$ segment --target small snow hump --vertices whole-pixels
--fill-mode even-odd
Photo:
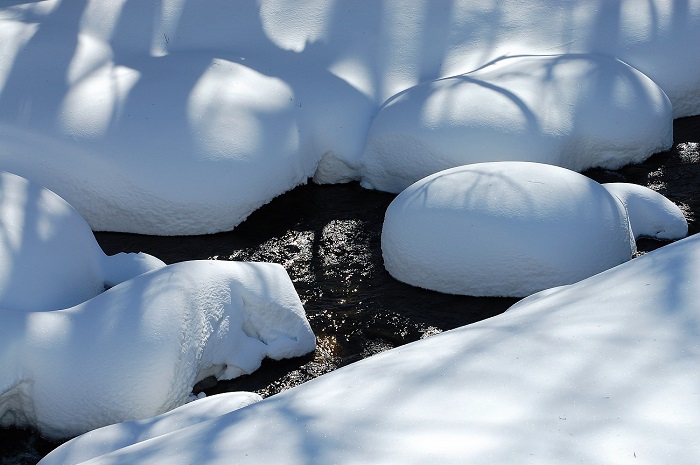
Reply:
[[[620,199],[627,210],[630,220],[632,230],[636,239],[643,237],[666,240],[675,240],[685,237],[688,232],[688,223],[680,208],[670,200],[661,194],[647,187],[628,183],[607,183],[602,186],[613,195]]]

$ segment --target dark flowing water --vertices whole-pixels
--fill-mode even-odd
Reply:
[[[380,236],[384,212],[395,195],[361,189],[356,183],[342,185],[306,185],[284,194],[256,212],[232,232],[204,236],[160,237],[113,233],[96,233],[97,239],[107,254],[142,251],[158,257],[168,263],[199,259],[269,261],[282,264],[287,270],[304,304],[308,318],[318,339],[317,351],[307,356],[280,362],[268,361],[254,374],[227,382],[218,383],[205,379],[195,390],[213,394],[224,391],[249,390],[268,396],[378,352],[499,314],[515,303],[517,299],[452,296],[415,288],[396,281],[384,270],[380,246]],[[689,223],[689,234],[698,233],[700,225],[700,116],[676,120],[674,124],[674,146],[670,151],[654,155],[643,164],[627,166],[615,171],[596,169],[583,173],[600,182],[632,182],[653,188],[668,197],[682,208]],[[33,431],[2,429],[0,433],[0,464],[34,464],[58,444],[43,439]],[[640,254],[661,246],[663,241],[639,240]]]

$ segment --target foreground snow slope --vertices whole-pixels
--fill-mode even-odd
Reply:
[[[113,423],[158,415],[186,403],[195,382],[210,376],[229,379],[255,371],[265,357],[278,359],[304,355],[315,348],[315,339],[298,296],[284,268],[278,264],[211,261],[190,261],[167,266],[126,281],[85,302],[65,310],[41,312],[3,312],[0,328],[0,427],[33,425],[46,437],[68,437]]]
[[[385,267],[394,278],[409,284],[441,292],[479,296],[500,296],[523,297],[548,288],[576,282],[629,260],[636,251],[635,239],[642,236],[670,240],[687,236],[688,224],[680,208],[662,195],[645,187],[627,183],[600,184],[579,173],[549,164],[513,161],[469,164],[441,171],[412,184],[400,193],[387,208],[382,230],[381,246]]]
[[[163,414],[155,417],[110,425],[80,436],[69,441],[53,451],[50,455],[41,460],[41,464],[67,465],[80,463],[102,454],[140,442],[168,434],[195,424],[209,420],[262,400],[258,394],[247,392],[228,392],[198,399]]]
[[[313,176],[320,182],[339,182],[361,177],[360,157],[372,118],[387,99],[419,83],[470,72],[501,58],[523,55],[600,54],[616,58],[645,74],[669,96],[675,117],[700,113],[700,20],[700,0],[605,1],[601,0],[478,1],[366,0],[320,1],[290,4],[276,0],[243,3],[218,0],[161,2],[154,0],[134,2],[96,0],[81,2],[51,0],[0,5],[0,166],[52,189],[78,209],[93,229],[162,234],[209,233],[233,228],[255,209]]]
[[[508,463],[535,464],[590,463],[696,465],[700,460],[700,392],[700,336],[700,236],[695,235],[575,284],[538,293],[516,304],[504,314],[371,357],[245,408],[191,427],[94,458],[84,464],[250,464],[271,463],[302,464],[346,463],[421,464],[431,463],[478,464]]]

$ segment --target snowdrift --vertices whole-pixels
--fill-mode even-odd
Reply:
[[[626,164],[643,161],[652,154],[669,148],[672,143],[672,107],[663,91],[647,77],[622,62],[605,56],[589,55],[558,55],[554,56],[523,56],[503,59],[474,72],[428,82],[411,88],[390,99],[373,121],[361,160],[362,186],[397,193],[422,178],[445,169],[473,163],[499,161],[526,161],[552,164],[576,171],[597,167],[616,169]]]
[[[174,432],[199,423],[207,421],[262,400],[260,396],[254,393],[244,392],[230,392],[198,399],[156,417],[111,425],[100,428],[90,434],[85,434],[73,439],[56,449],[40,462],[44,465],[48,464],[67,465],[73,463],[80,463],[96,456]]]
[[[151,417],[185,404],[196,382],[211,375],[219,379],[229,379],[255,371],[265,357],[279,359],[303,355],[315,349],[315,340],[298,296],[284,268],[278,264],[210,261],[192,261],[170,265],[128,280],[85,302],[65,310],[41,312],[3,312],[0,328],[0,427],[35,425],[46,437],[63,438],[121,421]]]
[[[594,76],[553,74],[550,89],[587,88],[563,115],[538,115],[574,140],[585,128],[568,126],[567,118],[581,111],[604,112],[608,103],[625,107],[610,127],[638,128],[638,142],[617,149],[616,166],[637,160],[670,140],[659,125],[646,140],[649,121],[660,108],[668,116],[667,103],[658,102],[658,89],[637,104],[651,110],[634,113],[636,98],[650,89],[652,80],[669,98],[675,118],[700,113],[700,1],[675,2],[671,0],[604,2],[597,0],[540,0],[535,2],[472,0],[450,2],[343,0],[289,5],[277,0],[243,3],[216,0],[170,2],[68,1],[21,2],[0,6],[0,168],[16,173],[57,192],[81,213],[93,229],[168,235],[208,233],[232,229],[263,204],[312,177],[318,182],[342,182],[364,178],[379,187],[374,165],[361,160],[371,122],[387,100],[417,85],[478,71],[477,77],[523,56],[545,56],[566,61],[581,55],[609,56],[631,79],[615,78],[620,86],[603,90]],[[517,78],[514,92],[545,85],[536,78]],[[514,109],[505,104],[491,109],[493,118],[507,120],[514,116]],[[488,123],[483,129],[487,135],[497,129]],[[420,113],[406,117],[418,122]],[[522,108],[537,114],[538,108]],[[614,97],[606,102],[600,94]]]
[[[494,162],[465,165],[439,172],[414,183],[393,200],[386,212],[382,232],[382,250],[385,267],[394,278],[412,285],[451,294],[522,297],[544,289],[576,282],[629,260],[636,251],[635,237],[644,235],[657,238],[678,239],[687,235],[687,223],[680,209],[662,195],[644,187],[621,183],[604,186],[578,173],[551,165],[527,162]]]
[[[602,185],[606,190],[620,199],[629,213],[631,227],[636,239],[643,237],[664,240],[675,240],[686,236],[688,232],[688,223],[679,207],[661,194],[653,190],[643,186],[627,183],[606,183]]]
[[[196,382],[209,376],[227,380],[256,370],[264,357],[279,359],[302,355],[314,349],[316,341],[289,276],[282,266],[268,263],[193,261],[168,266],[146,253],[105,256],[87,224],[73,208],[55,193],[13,174],[0,172],[0,385],[0,426],[34,426],[46,437],[63,438],[116,422],[151,417],[185,404]]]
[[[526,463],[549,464],[569,463],[664,464],[692,465],[700,460],[698,404],[700,349],[697,330],[700,326],[700,237],[696,235],[662,248],[573,285],[544,291],[521,301],[502,315],[379,354],[242,409],[159,437],[109,452],[97,447],[92,455],[81,449],[78,461],[63,463],[185,464],[308,463],[459,464]],[[70,442],[58,457],[69,457]],[[43,463],[55,463],[49,454]],[[89,439],[99,445],[101,436]]]

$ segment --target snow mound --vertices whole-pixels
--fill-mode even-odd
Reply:
[[[700,351],[696,329],[700,326],[700,235],[664,247],[581,282],[530,296],[498,316],[376,355],[227,415],[107,454],[90,463],[118,463],[159,465],[292,463],[473,464],[537,463],[542,465],[568,463],[662,464],[695,465],[700,460],[698,398]]]
[[[685,237],[688,232],[687,220],[678,206],[661,194],[644,186],[625,183],[605,183],[603,187],[622,201],[628,211],[631,225],[635,238],[646,237],[657,239],[673,240]]]
[[[22,311],[38,311],[64,309],[85,301],[101,293],[105,288],[142,273],[162,267],[165,263],[147,254],[121,254],[111,257],[105,256],[95,239],[90,227],[76,210],[55,193],[23,178],[7,172],[0,172],[0,313],[11,310]]]
[[[102,255],[102,270],[104,277],[105,287],[112,287],[122,282],[144,273],[164,267],[165,263],[159,259],[151,255],[142,252],[134,253],[126,253],[122,252],[111,256]]]
[[[265,75],[238,63],[222,59],[208,59],[204,64],[194,55],[171,57],[152,63],[146,59],[136,59],[132,65],[142,70],[122,69],[106,54],[97,69],[74,84],[66,96],[58,120],[36,122],[32,132],[17,124],[0,127],[0,145],[3,149],[2,164],[7,169],[31,179],[57,192],[80,212],[93,229],[168,235],[205,233],[232,229],[256,209],[312,176],[319,160],[313,154],[300,152],[301,144],[293,90],[281,79]],[[129,110],[118,122],[113,121],[127,94],[104,95],[112,87],[130,89]],[[187,66],[191,59],[199,66]]]
[[[558,143],[568,140],[566,151],[593,158],[575,161],[585,167],[596,162],[595,151],[609,154],[621,150],[626,161],[636,160],[670,140],[650,121],[671,109],[645,75],[663,89],[673,105],[674,118],[700,113],[700,48],[691,46],[700,42],[700,1],[651,0],[639,8],[632,2],[601,4],[599,0],[499,0],[460,0],[446,4],[413,0],[345,0],[288,5],[275,0],[239,4],[224,0],[177,2],[98,0],[67,2],[49,0],[42,2],[8,2],[0,9],[0,166],[57,192],[80,212],[93,229],[167,235],[207,233],[233,229],[254,210],[312,177],[318,182],[345,182],[362,177],[361,157],[372,119],[388,98],[422,83],[382,111],[373,131],[370,150],[375,150],[384,120],[410,96],[421,99],[450,97],[460,107],[465,106],[462,89],[471,88],[478,99],[494,99],[480,138],[495,137],[507,122],[530,137],[514,148],[547,146],[543,153],[553,157]],[[465,118],[450,119],[450,104],[441,110],[432,106],[430,114],[406,114],[404,121],[428,121],[444,128]],[[593,139],[602,146],[588,147],[576,135],[586,136],[587,125],[621,132],[622,146],[608,146],[607,132]],[[499,75],[492,85],[490,73],[507,67],[536,77]],[[402,149],[385,140],[380,145],[403,164]],[[639,144],[628,146],[628,128],[638,127]],[[372,161],[366,182],[381,187]],[[601,54],[621,60],[594,58],[587,54]],[[500,86],[512,96],[484,86]],[[460,139],[453,134],[445,138],[448,144]],[[498,148],[509,149],[506,136]],[[542,106],[556,110],[550,114],[543,113]],[[428,171],[416,166],[419,177]],[[544,54],[552,58],[524,58]]]
[[[39,462],[43,465],[67,465],[78,464],[119,449],[125,448],[133,444],[163,436],[199,423],[205,422],[262,400],[258,394],[247,392],[230,392],[202,398],[155,417],[107,426],[70,440],[57,448]]]
[[[83,303],[65,310],[46,312],[10,312],[4,315],[0,331],[0,426],[35,425],[46,437],[66,437],[114,423],[158,415],[184,404],[196,382],[209,376],[228,379],[255,371],[265,357],[278,359],[303,355],[314,349],[315,340],[298,296],[284,268],[277,264],[209,261],[193,261],[170,265],[128,280]]]
[[[618,168],[626,164],[642,161],[652,154],[670,147],[672,143],[672,105],[662,90],[647,77],[619,60],[599,55],[559,55],[555,56],[527,56],[502,59],[474,72],[428,82],[411,88],[391,99],[380,111],[372,124],[362,158],[362,186],[397,193],[419,179],[445,169],[471,163],[498,161],[528,161],[546,163],[580,171],[593,167]]]
[[[636,249],[627,213],[621,202],[598,183],[578,173],[555,166],[528,162],[495,162],[469,165],[445,170],[414,183],[395,198],[386,211],[381,240],[385,267],[394,278],[412,285],[447,293],[480,296],[525,296],[550,287],[573,283],[629,260]]]

